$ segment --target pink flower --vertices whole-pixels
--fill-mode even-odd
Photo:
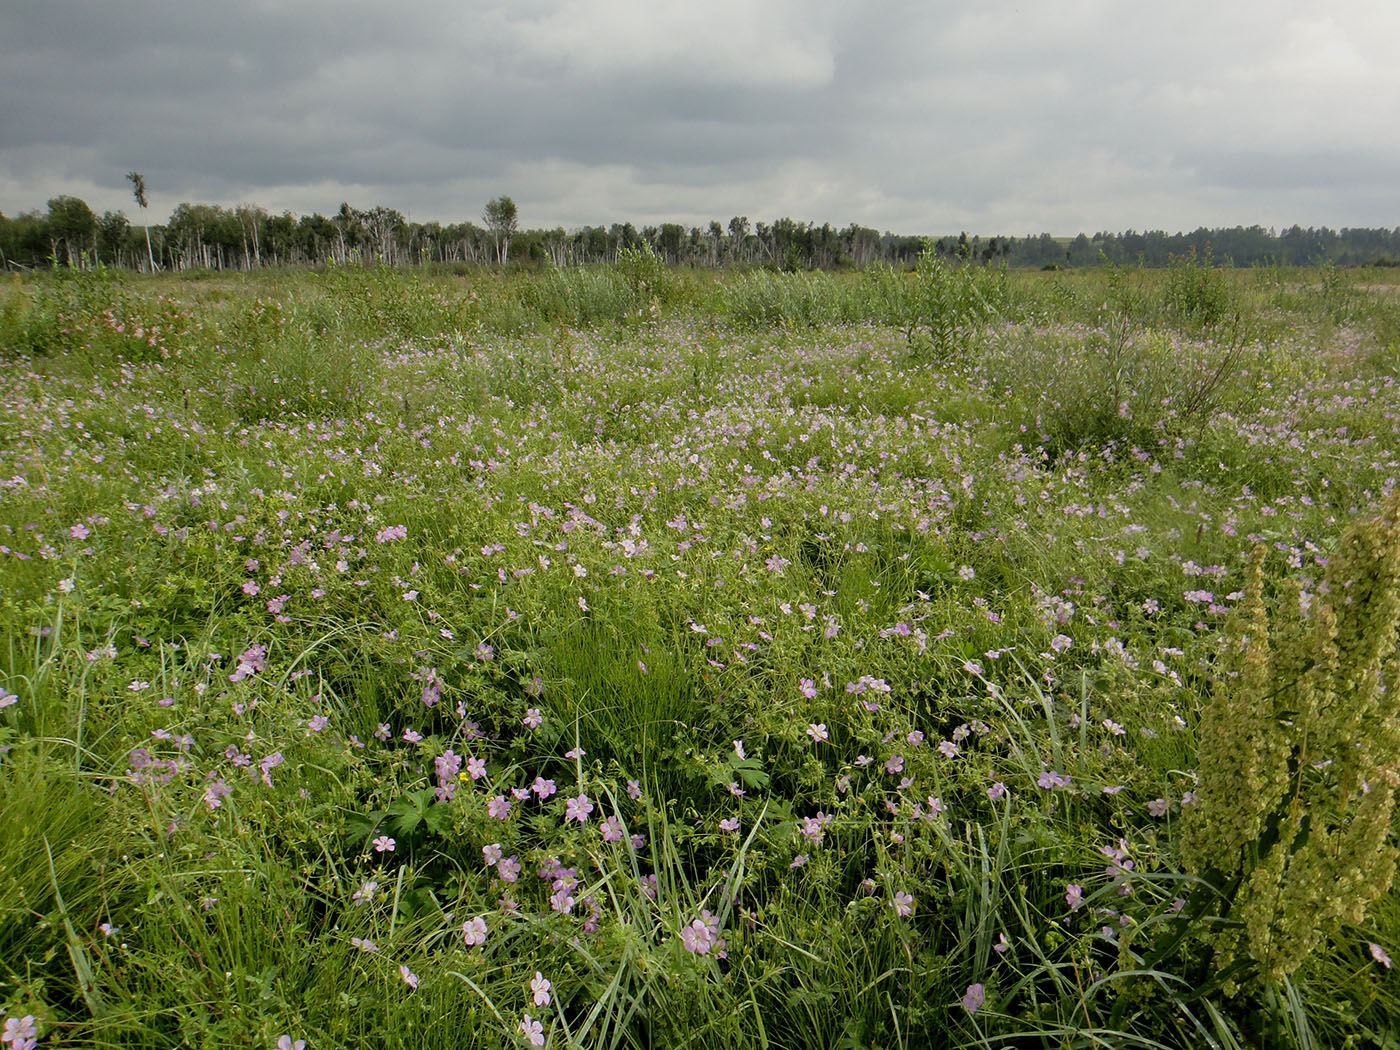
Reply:
[[[1068,884],[1066,888],[1066,898],[1067,904],[1071,911],[1076,911],[1082,906],[1083,900],[1082,887],[1077,884]]]
[[[259,762],[259,767],[261,771],[261,779],[267,786],[272,787],[271,771],[284,763],[284,758],[280,751],[266,756]]]
[[[401,964],[399,968],[401,979],[412,989],[417,989],[419,980],[417,975],[413,973],[409,967]]]
[[[478,916],[462,924],[465,945],[469,946],[484,945],[488,932],[488,928],[483,916]]]
[[[204,794],[204,800],[211,810],[219,808],[223,803],[223,799],[231,793],[231,788],[223,778],[215,778],[206,788]]]
[[[536,971],[529,985],[535,1006],[547,1006],[550,1002],[550,996],[551,982],[544,977],[540,971]]]
[[[828,730],[826,724],[808,724],[807,733],[814,742],[819,742],[826,741],[829,736]]]
[[[386,835],[381,835],[373,840],[372,844],[375,851],[381,853],[394,851],[396,846],[396,840]]]
[[[525,716],[522,719],[522,724],[529,728],[534,729],[541,725],[543,720],[540,709],[531,707],[527,709]]]
[[[687,926],[682,928],[681,934],[685,949],[694,954],[707,954],[713,945],[709,929],[703,920],[697,919]]]
[[[586,794],[581,792],[579,796],[567,800],[566,807],[566,820],[575,820],[580,823],[584,823],[595,808],[588,798]]]
[[[801,678],[799,682],[799,690],[803,696],[810,699],[815,697],[817,693],[816,685],[812,679],[805,678]]]
[[[4,1023],[3,1032],[0,1036],[0,1042],[10,1043],[13,1050],[33,1050],[37,1045],[38,1030],[35,1015],[27,1014],[21,1017],[7,1017]]]
[[[914,909],[914,899],[912,895],[903,891],[897,891],[891,904],[895,911],[897,916],[902,918],[910,916]]]
[[[969,985],[962,1000],[962,1005],[969,1015],[975,1014],[985,1000],[984,986],[979,983]]]
[[[512,804],[504,795],[498,795],[489,801],[487,806],[489,815],[495,819],[504,820],[508,817]]]
[[[1369,951],[1373,959],[1378,963],[1388,969],[1392,967],[1392,960],[1382,946],[1373,942],[1368,944]]]
[[[527,1014],[523,1014],[519,1027],[520,1031],[527,1039],[532,1046],[543,1046],[545,1042],[542,1024],[538,1021],[533,1019]]]

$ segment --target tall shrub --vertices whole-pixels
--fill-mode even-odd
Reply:
[[[1002,311],[1006,301],[1005,271],[965,265],[955,265],[939,257],[930,245],[920,253],[915,274],[916,288],[913,299],[914,325],[926,332],[935,357],[945,358],[964,348],[973,334]]]

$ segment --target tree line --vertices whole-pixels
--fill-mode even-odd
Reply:
[[[96,213],[80,198],[64,195],[47,201],[47,210],[0,216],[0,268],[13,269],[102,265],[142,270],[236,269],[382,262],[394,266],[519,263],[562,266],[615,261],[620,251],[646,245],[670,265],[700,267],[760,265],[787,270],[857,268],[875,263],[911,266],[927,242],[943,257],[971,264],[1042,268],[1091,266],[1104,262],[1161,266],[1209,243],[1215,260],[1236,265],[1400,265],[1400,228],[1305,228],[1295,225],[1279,232],[1261,227],[1199,228],[1189,232],[1143,231],[1081,233],[1072,239],[1044,234],[1022,236],[900,235],[854,224],[841,228],[783,217],[767,223],[739,216],[698,226],[670,222],[636,228],[632,223],[518,230],[516,204],[506,195],[487,203],[480,223],[415,222],[385,205],[360,210],[344,202],[333,215],[272,213],[257,205],[178,204],[164,224],[133,224],[123,211]],[[129,175],[137,204],[146,210],[144,179],[135,171]]]

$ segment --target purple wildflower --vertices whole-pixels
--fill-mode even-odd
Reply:
[[[566,805],[566,820],[575,820],[580,823],[585,823],[595,808],[586,794],[581,792],[577,797],[568,799]]]

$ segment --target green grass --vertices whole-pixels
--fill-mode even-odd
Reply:
[[[1395,298],[1385,273],[1223,269],[1189,258],[1165,272],[1114,269],[1037,274],[947,269],[830,274],[670,272],[642,252],[615,268],[456,276],[353,269],[212,276],[39,275],[0,290],[0,924],[0,1009],[36,1019],[43,1045],[108,1047],[385,1046],[526,1046],[526,1013],[555,1047],[1143,1047],[1388,1046],[1400,1039],[1395,979],[1371,952],[1400,950],[1400,914],[1389,891],[1280,982],[1244,962],[1222,973],[1236,920],[1223,887],[1186,871],[1179,830],[1195,780],[1201,712],[1223,670],[1221,640],[1256,545],[1269,550],[1268,574],[1314,590],[1349,521],[1378,513],[1400,474]],[[467,943],[463,923],[486,922],[485,943]],[[533,1001],[535,972],[551,983],[549,1003]]]

